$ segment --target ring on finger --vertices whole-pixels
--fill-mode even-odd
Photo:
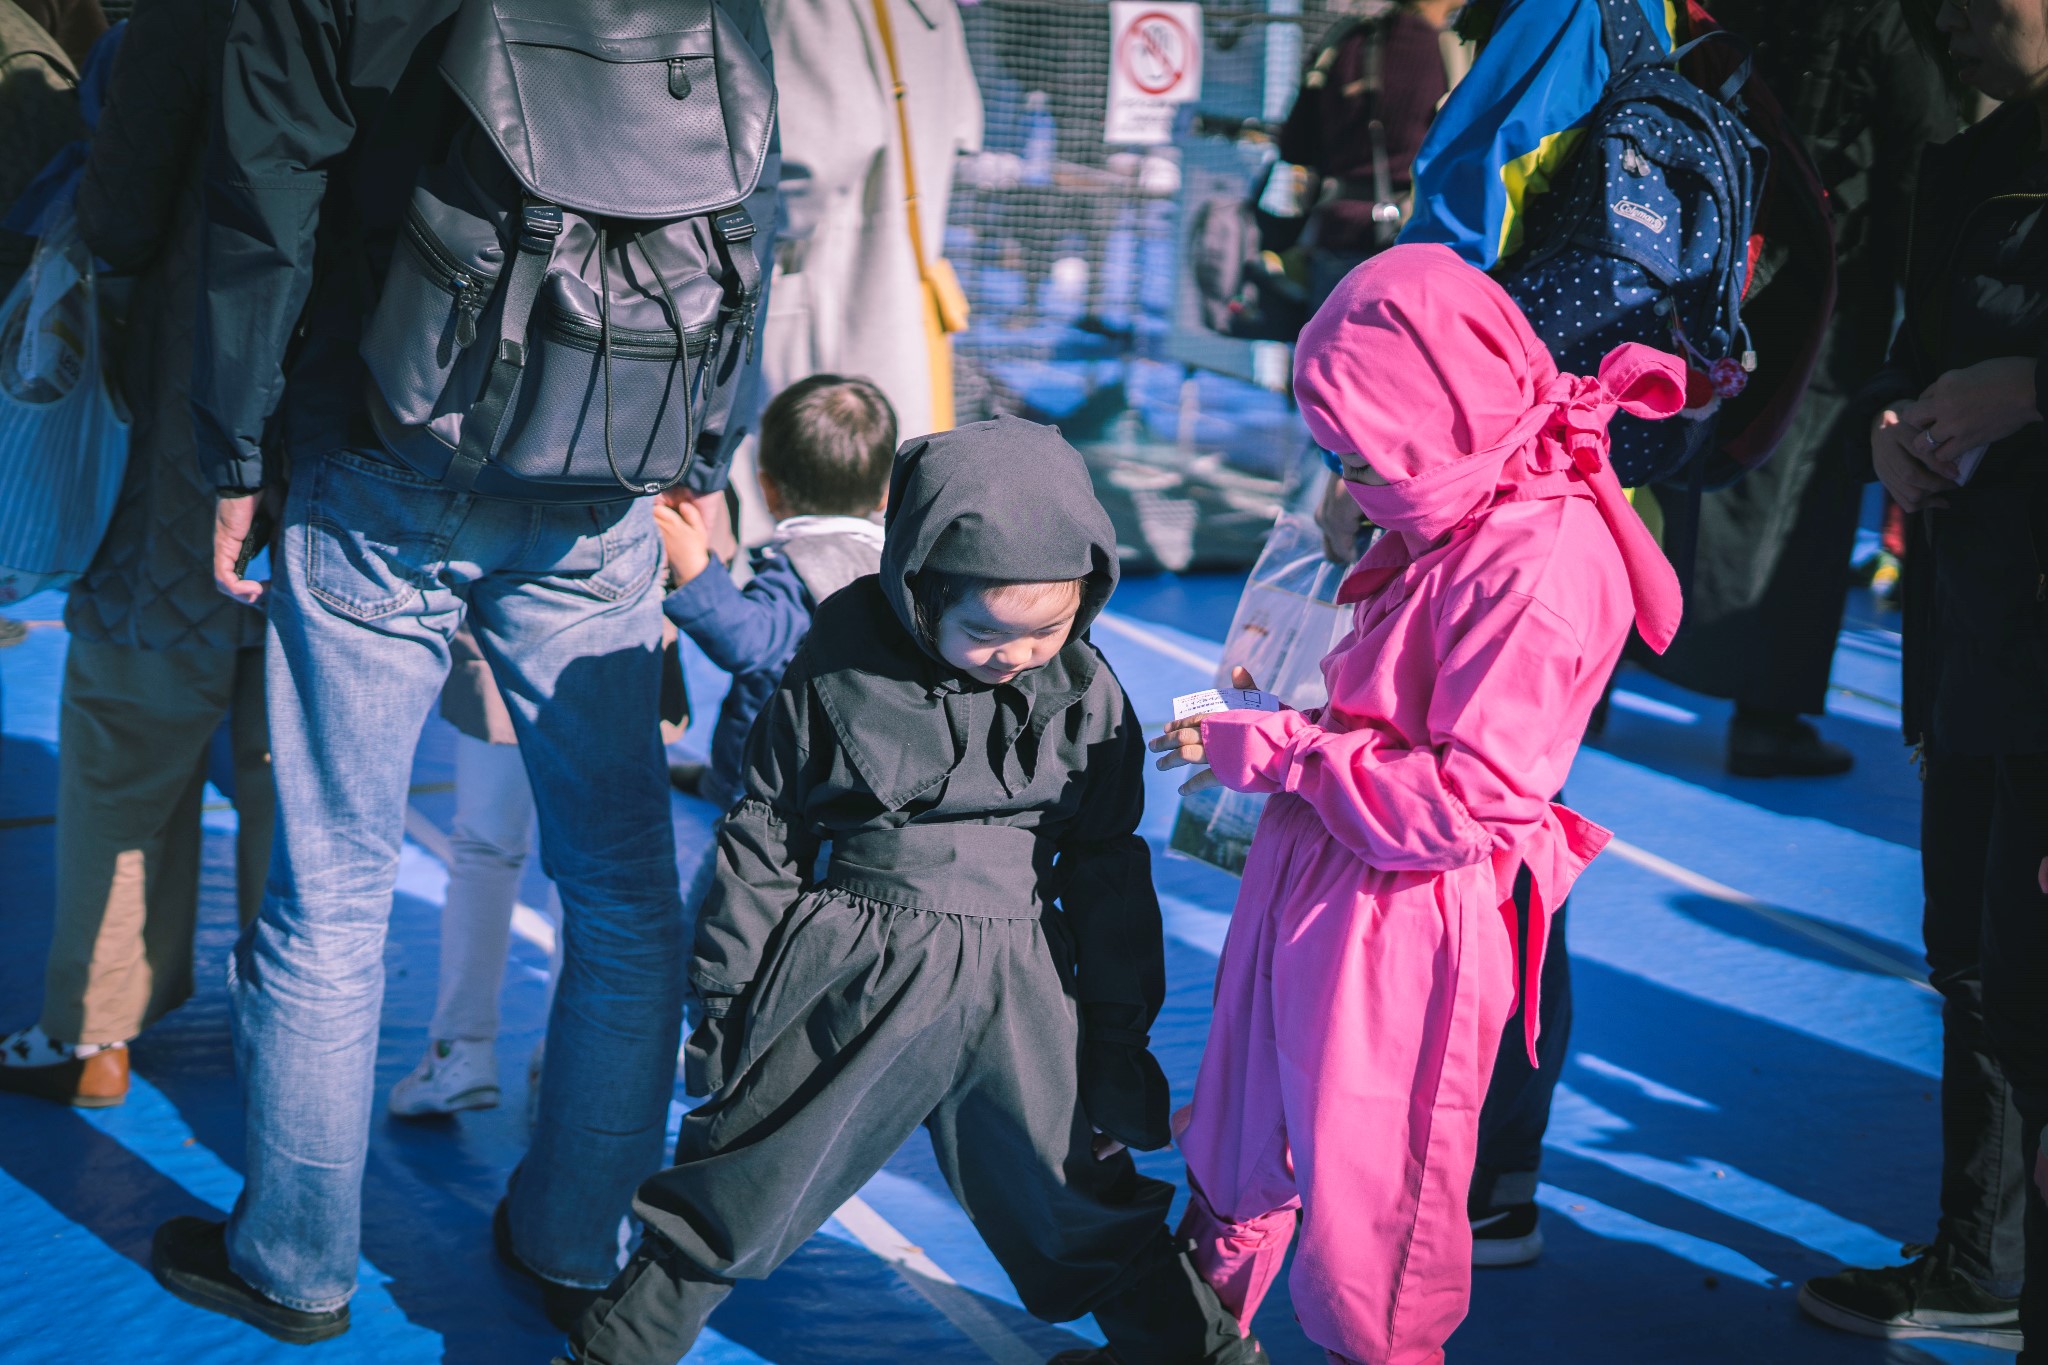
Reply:
[[[1922,431],[1922,439],[1926,445],[1931,450],[1938,446],[1939,443],[1934,433],[1930,429]]]

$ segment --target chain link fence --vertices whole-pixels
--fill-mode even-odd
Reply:
[[[1195,207],[1213,195],[1244,197],[1270,153],[1270,143],[1198,132],[1198,128],[1283,119],[1294,97],[1304,51],[1347,11],[1329,0],[1271,0],[1272,10],[1204,7],[1203,83],[1199,99],[1181,110],[1170,145],[1122,148],[1103,141],[1112,43],[1108,7],[1088,0],[985,0],[961,8],[986,115],[985,151],[961,165],[948,219],[947,250],[973,306],[973,326],[956,339],[956,406],[961,422],[1007,412],[1056,423],[1090,456],[1131,562],[1175,569],[1250,562],[1279,508],[1283,482],[1308,439],[1284,392],[1288,349],[1224,338],[1204,330],[1195,314],[1185,240]]]

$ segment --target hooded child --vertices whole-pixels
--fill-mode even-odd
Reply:
[[[591,1365],[672,1365],[736,1281],[767,1277],[924,1126],[946,1179],[1033,1314],[1054,1322],[1094,1313],[1120,1365],[1245,1365],[1262,1359],[1168,1232],[1172,1187],[1139,1174],[1125,1146],[1151,1150],[1169,1142],[1167,1082],[1146,1045],[1165,987],[1161,920],[1141,837],[1145,741],[1127,697],[1085,632],[1117,583],[1116,540],[1078,453],[1052,429],[1006,416],[911,442],[898,453],[890,484],[882,570],[826,599],[750,737],[743,797],[721,825],[717,875],[698,928],[690,974],[707,1016],[689,1044],[687,1088],[711,1099],[684,1117],[675,1166],[646,1180],[634,1205],[648,1232],[636,1255],[572,1332],[573,1360]]]
[[[1471,1236],[1466,1207],[1482,1103],[1504,1027],[1519,1003],[1532,1059],[1547,918],[1610,835],[1553,802],[1632,624],[1661,652],[1679,623],[1680,593],[1671,567],[1627,502],[1606,459],[1611,415],[1669,416],[1682,406],[1685,368],[1677,358],[1638,344],[1618,347],[1591,378],[1562,374],[1513,301],[1493,280],[1440,245],[1400,245],[1352,271],[1301,335],[1294,389],[1314,439],[1340,458],[1348,488],[1370,521],[1387,531],[1339,589],[1355,623],[1322,663],[1330,700],[1320,711],[1220,712],[1168,730],[1161,767],[1203,761],[1226,788],[1269,794],[1220,962],[1213,1024],[1192,1104],[1175,1121],[1195,1192],[1183,1225],[1204,1275],[1245,1325],[1276,1277],[1300,1221],[1290,1296],[1306,1334],[1339,1363],[1415,1365],[1438,1361],[1470,1298]],[[1516,962],[1516,882],[1528,897],[1527,960]]]

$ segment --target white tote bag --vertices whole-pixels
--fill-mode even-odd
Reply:
[[[1259,687],[1299,711],[1321,707],[1328,699],[1320,662],[1350,631],[1355,608],[1337,603],[1335,596],[1350,567],[1332,563],[1324,554],[1322,534],[1310,518],[1289,512],[1280,517],[1250,575],[1226,637],[1215,685],[1229,687],[1234,666],[1246,667]],[[1240,875],[1267,797],[1212,786],[1183,798],[1169,840],[1169,850]]]
[[[128,420],[104,373],[98,290],[91,256],[70,213],[64,212],[43,235],[31,267],[0,307],[0,605],[40,591],[66,586],[88,567],[113,515],[128,457]]]

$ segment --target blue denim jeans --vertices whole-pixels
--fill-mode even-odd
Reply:
[[[271,581],[267,691],[278,803],[275,848],[261,914],[240,940],[230,968],[236,1051],[247,1103],[246,1183],[229,1223],[231,1265],[264,1295],[306,1311],[338,1307],[354,1290],[359,1253],[361,1188],[373,1103],[387,936],[414,746],[449,669],[449,638],[466,611],[514,720],[539,813],[542,860],[564,903],[564,962],[551,1014],[537,1128],[509,1192],[513,1246],[526,1265],[560,1283],[601,1288],[615,1276],[619,1225],[638,1182],[662,1166],[684,991],[682,914],[666,766],[658,732],[661,546],[645,501],[594,507],[517,504],[456,493],[373,457],[343,450],[296,471]]]

